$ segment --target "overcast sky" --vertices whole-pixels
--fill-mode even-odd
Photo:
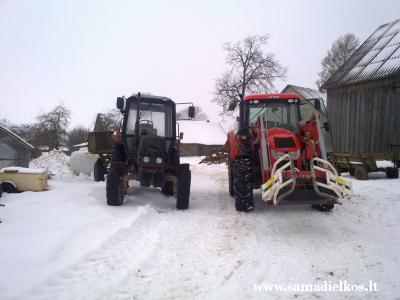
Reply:
[[[61,101],[72,111],[72,125],[90,125],[96,113],[115,106],[116,96],[128,96],[139,91],[170,97],[176,101],[192,101],[203,108],[212,120],[217,120],[219,108],[211,103],[215,78],[226,69],[222,44],[227,41],[237,41],[250,34],[271,34],[271,39],[264,51],[276,54],[279,61],[289,69],[287,81],[277,83],[277,88],[281,90],[287,83],[314,88],[320,68],[320,62],[335,39],[349,31],[357,35],[362,42],[380,25],[400,18],[400,0],[374,1],[353,1],[347,0],[323,1],[235,1],[231,0],[221,1],[80,1],[0,0],[0,117],[6,117],[15,123],[33,122],[38,113],[49,110]]]

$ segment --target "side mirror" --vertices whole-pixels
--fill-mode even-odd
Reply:
[[[195,107],[193,106],[189,106],[188,111],[188,116],[191,120],[192,119],[195,117]]]
[[[316,99],[315,101],[315,105],[314,105],[316,110],[321,111],[321,104],[320,99]]]
[[[231,102],[230,103],[228,109],[228,111],[234,111],[237,105],[237,101],[233,101]]]
[[[180,140],[182,140],[184,135],[184,133],[182,132],[180,132],[179,137]]]
[[[330,126],[328,122],[324,122],[323,125],[323,126],[326,131],[330,131]]]
[[[116,105],[117,109],[120,109],[118,110],[123,111],[124,107],[124,99],[123,97],[119,97],[118,96]]]

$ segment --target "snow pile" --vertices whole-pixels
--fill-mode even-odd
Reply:
[[[78,175],[81,173],[90,176],[93,171],[94,167],[94,165],[98,157],[98,155],[88,153],[88,151],[86,147],[82,148],[78,151],[73,152],[71,153],[70,162],[70,169],[75,173],[73,174]]]
[[[215,122],[203,121],[178,121],[179,125],[180,132],[184,133],[182,143],[186,144],[193,143],[208,145],[224,145],[227,139],[227,134],[220,124]]]
[[[69,168],[69,162],[70,158],[60,150],[55,150],[48,152],[43,152],[41,156],[35,159],[30,162],[30,168],[41,168],[45,169],[48,174],[52,176],[61,177],[71,177],[72,173]]]
[[[45,169],[24,168],[22,167],[7,167],[0,170],[0,173],[14,172],[28,174],[38,174],[45,172]]]

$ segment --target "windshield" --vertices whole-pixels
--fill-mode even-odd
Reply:
[[[293,132],[297,132],[299,119],[298,108],[297,104],[291,104],[287,102],[280,102],[282,103],[274,102],[269,102],[267,103],[261,103],[254,105],[250,105],[250,109],[249,116],[250,123],[254,123],[259,115],[264,114],[267,122],[267,128],[277,127],[282,128],[293,131]]]
[[[171,106],[160,103],[152,102],[148,102],[143,100],[140,102],[139,125],[139,130],[140,134],[154,135],[162,137],[172,137],[172,110]],[[135,128],[137,121],[137,102],[131,102],[129,106],[129,112],[126,129],[127,134],[134,135],[135,133]]]

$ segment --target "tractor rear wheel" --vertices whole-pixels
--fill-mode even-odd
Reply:
[[[243,211],[247,212],[254,209],[254,205],[252,179],[252,162],[250,158],[240,157],[234,160],[233,167],[233,178],[235,203],[235,207],[237,211]]]
[[[229,156],[228,159],[228,184],[229,192],[230,196],[234,197],[234,184],[233,167],[233,163]]]
[[[100,159],[97,159],[94,165],[94,171],[93,173],[94,177],[94,181],[98,182],[101,181],[105,181],[105,179],[104,177],[107,172],[107,170],[105,166],[104,165],[103,160],[99,158]]]
[[[180,210],[188,209],[189,205],[190,190],[191,180],[191,174],[190,170],[181,169],[179,172],[178,179],[178,186],[177,197],[176,208]]]
[[[108,174],[106,184],[106,191],[107,205],[114,206],[119,206],[123,204],[124,193],[123,190],[122,183],[123,171],[117,166],[111,166],[111,167]]]

